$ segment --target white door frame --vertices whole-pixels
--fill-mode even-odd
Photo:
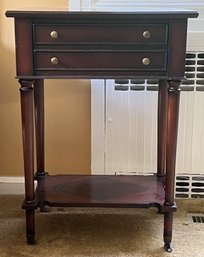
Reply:
[[[94,5],[94,2],[96,1],[92,0],[69,0],[68,2],[69,6],[69,10],[74,11],[89,10],[91,10],[93,5]]]
[[[106,85],[106,80],[91,80],[91,174],[105,174],[105,159],[106,135],[105,131],[106,131],[105,125],[106,119],[106,88],[105,83]]]
[[[69,0],[68,3],[70,12],[71,11],[76,11],[74,10],[79,11],[81,7],[81,1],[79,0]]]

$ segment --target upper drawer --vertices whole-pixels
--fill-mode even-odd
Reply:
[[[149,45],[154,44],[167,44],[168,32],[168,24],[69,24],[52,24],[48,25],[40,24],[34,24],[34,43],[37,44],[145,44]]]

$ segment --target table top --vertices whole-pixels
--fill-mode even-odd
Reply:
[[[9,17],[32,17],[39,18],[48,17],[48,16],[52,17],[69,18],[73,17],[75,18],[80,16],[80,17],[84,18],[88,16],[90,18],[94,18],[98,16],[101,18],[104,17],[104,18],[114,16],[114,17],[118,16],[129,17],[155,18],[195,18],[198,16],[198,12],[193,10],[182,9],[170,8],[165,9],[163,8],[152,9],[148,8],[137,8],[137,10],[133,11],[108,11],[70,11],[66,9],[57,9],[53,10],[49,9],[44,10],[34,8],[36,9],[31,9],[27,10],[23,9],[19,10],[9,10],[6,12],[6,16]]]

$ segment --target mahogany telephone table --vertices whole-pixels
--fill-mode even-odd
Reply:
[[[17,75],[20,84],[24,159],[25,185],[25,198],[23,206],[26,212],[27,243],[32,244],[35,240],[35,209],[47,205],[51,206],[76,207],[138,207],[146,208],[156,206],[164,215],[164,247],[166,251],[171,252],[173,213],[176,209],[174,198],[174,187],[177,133],[179,105],[180,83],[184,76],[186,46],[187,24],[188,18],[197,18],[198,12],[188,10],[141,10],[133,12],[80,12],[58,11],[14,11],[6,11],[6,16],[15,18],[16,59]],[[134,78],[157,79],[159,83],[158,102],[158,157],[157,171],[152,175],[145,176],[141,175],[120,176],[108,175],[58,175],[52,176],[45,172],[44,157],[44,79],[61,79],[59,78],[76,79]],[[35,126],[37,165],[37,170],[34,176],[34,119]],[[37,187],[34,191],[34,179],[37,179]]]

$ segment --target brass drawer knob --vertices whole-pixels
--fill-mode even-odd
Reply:
[[[51,38],[56,39],[58,38],[58,32],[56,31],[52,31],[50,34]]]
[[[148,31],[144,31],[143,33],[143,37],[147,39],[149,39],[151,37],[151,33]]]
[[[144,58],[142,61],[143,64],[145,65],[149,65],[150,63],[150,59],[148,58]]]
[[[55,65],[59,64],[59,59],[57,57],[53,57],[51,58],[51,62],[54,66]]]

